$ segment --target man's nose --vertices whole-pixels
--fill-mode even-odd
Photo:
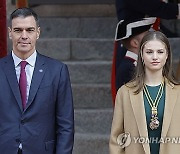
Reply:
[[[26,30],[23,30],[22,33],[21,37],[24,39],[26,39],[28,36]]]

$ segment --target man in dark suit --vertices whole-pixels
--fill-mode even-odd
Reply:
[[[36,50],[36,42],[40,34],[40,29],[37,16],[35,12],[29,8],[21,8],[14,11],[10,16],[9,37],[12,41],[13,50],[9,55],[1,59],[0,60],[0,136],[0,154],[7,154],[68,154],[72,153],[74,138],[74,113],[72,95],[71,87],[68,70],[66,65],[58,61],[39,54]]]

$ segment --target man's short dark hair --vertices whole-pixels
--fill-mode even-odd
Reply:
[[[11,24],[13,19],[19,17],[24,17],[24,18],[29,16],[33,16],[36,22],[37,26],[39,26],[39,22],[38,15],[30,8],[25,8],[27,7],[23,8],[19,8],[12,12],[10,16],[10,26]]]

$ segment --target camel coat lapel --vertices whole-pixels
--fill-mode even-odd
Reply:
[[[170,124],[173,113],[173,112],[175,105],[176,101],[177,103],[177,94],[178,94],[177,90],[174,89],[174,85],[172,84],[166,84],[166,93],[165,106],[163,119],[163,123],[161,136],[164,137],[165,137],[168,131]]]
[[[146,137],[148,136],[148,132],[147,127],[146,117],[143,99],[143,94],[142,90],[139,94],[135,95],[134,95],[132,90],[130,95],[131,103],[133,110],[134,114],[137,124],[140,136],[141,137]],[[166,93],[165,106],[164,113],[162,130],[161,137],[166,137],[168,130],[170,126],[171,119],[173,114],[173,109],[174,111],[175,104],[177,101],[178,91],[174,89],[174,85],[169,83],[166,79]],[[143,142],[143,146],[145,153],[150,154],[150,149],[149,144],[144,144]]]
[[[148,133],[147,126],[146,117],[143,98],[143,94],[142,90],[139,94],[135,95],[132,90],[131,92],[130,97],[131,103],[133,110],[134,114],[137,124],[140,136],[141,137],[148,137]],[[147,144],[143,143],[143,147],[146,154],[150,154],[150,149],[149,144]]]

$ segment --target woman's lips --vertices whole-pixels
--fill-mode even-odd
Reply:
[[[153,62],[150,64],[156,65],[160,63],[161,62]]]

